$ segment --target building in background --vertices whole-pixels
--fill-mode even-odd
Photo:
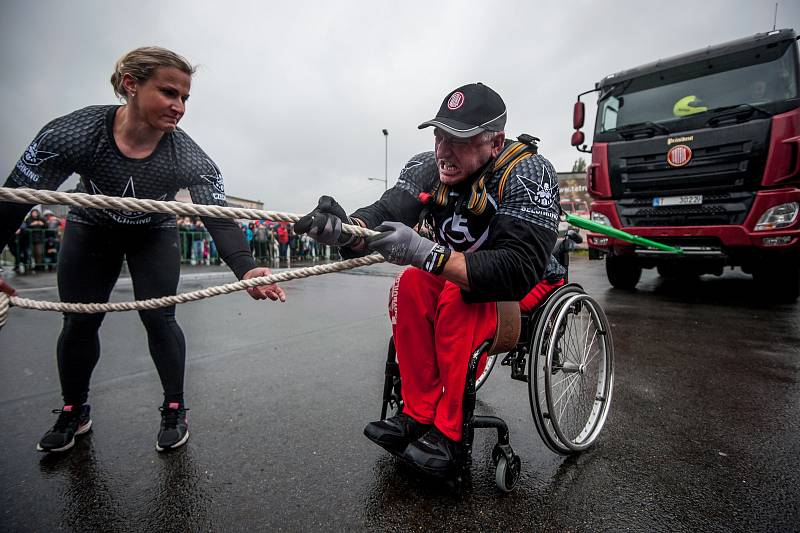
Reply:
[[[589,210],[591,203],[591,197],[588,193],[586,181],[586,172],[558,172],[560,203],[561,210],[565,214],[567,213],[589,219],[590,214]],[[569,226],[563,219],[559,224],[559,233],[563,235]],[[586,248],[585,231],[578,229],[579,233],[584,237],[584,242],[579,245],[580,248]]]

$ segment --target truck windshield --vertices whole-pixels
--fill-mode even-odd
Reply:
[[[708,116],[716,110],[747,104],[762,109],[772,103],[798,98],[798,84],[797,47],[792,43],[783,50],[761,54],[754,51],[717,59],[712,62],[706,61],[681,66],[673,69],[623,81],[611,87],[606,87],[600,98],[595,133],[647,130],[653,134],[666,132],[664,125],[703,113]]]

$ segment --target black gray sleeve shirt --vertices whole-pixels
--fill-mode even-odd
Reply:
[[[129,159],[119,151],[113,137],[113,122],[118,106],[90,106],[51,121],[41,130],[12,170],[5,186],[55,190],[73,173],[81,175],[78,190],[93,194],[161,200],[174,200],[178,188],[188,188],[194,203],[225,206],[224,182],[218,167],[183,130],[165,134],[151,155],[142,159]],[[239,278],[256,266],[246,241],[238,227],[232,220],[202,217],[218,247],[222,257]],[[76,207],[70,210],[67,221],[109,227],[116,225],[158,227],[175,227],[175,216],[169,214],[123,211],[110,209],[87,209]],[[31,206],[3,202],[0,206],[0,251],[9,242],[21,219]]]
[[[548,271],[559,268],[551,254],[556,238],[560,211],[557,176],[551,164],[541,155],[527,154],[512,167],[505,165],[495,169],[485,182],[487,200],[485,209],[480,214],[465,208],[471,193],[469,182],[449,192],[447,205],[432,210],[431,219],[437,241],[465,254],[470,290],[462,293],[467,302],[521,300]],[[431,193],[438,182],[438,173],[433,152],[427,152],[413,157],[402,171],[396,185],[373,204],[352,213],[372,228],[387,220],[402,222],[410,226],[415,226],[424,207],[419,193]]]

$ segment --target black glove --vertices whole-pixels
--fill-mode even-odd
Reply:
[[[343,209],[331,196],[320,196],[317,208],[297,221],[294,226],[295,233],[300,234],[307,233],[311,238],[320,243],[335,246],[347,247],[352,245],[358,240],[358,236],[342,233],[342,223],[354,224]]]

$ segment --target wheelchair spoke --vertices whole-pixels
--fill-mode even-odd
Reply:
[[[551,388],[555,388],[561,385],[566,381],[570,380],[575,376],[579,374],[569,373],[571,374],[565,374],[562,378],[557,381],[553,382],[551,380]]]
[[[574,380],[568,385],[567,393],[567,397],[562,400],[563,407],[562,408],[562,412],[559,418],[559,422],[563,415],[563,413],[569,406],[573,406],[577,405],[572,401],[576,395],[576,393],[582,389],[582,382],[579,375],[576,375]]]
[[[594,323],[590,320],[589,321],[587,316],[587,320],[583,338],[583,342],[584,349],[587,345],[587,341],[589,334],[589,330],[590,326]],[[585,355],[586,351],[584,350],[581,359],[582,364],[585,360]]]
[[[590,359],[589,359],[584,363],[588,368],[588,366],[601,351],[599,347],[595,350],[594,351],[594,355],[592,355]]]
[[[573,324],[574,321],[570,321],[570,344],[574,349],[574,353],[576,358],[573,362],[580,365],[580,348],[579,329],[578,324]]]
[[[565,409],[572,403],[568,401],[572,396],[571,392],[576,388],[575,384],[580,382],[578,373],[576,374],[574,379],[568,386],[564,393],[562,393],[561,398],[565,393],[569,392],[570,394],[564,402],[558,417],[558,422],[560,423],[564,413]]]
[[[593,334],[591,342],[588,344],[584,344],[585,349],[583,350],[583,354],[581,358],[584,365],[588,364],[587,357],[591,347],[594,345],[594,341],[596,340],[597,336],[597,331],[595,330],[594,334]]]
[[[571,386],[579,376],[579,374],[572,374],[562,379],[559,383],[560,384],[566,381],[570,381],[564,387],[564,391],[560,395],[554,402],[554,406],[560,403],[564,395],[570,390]]]

